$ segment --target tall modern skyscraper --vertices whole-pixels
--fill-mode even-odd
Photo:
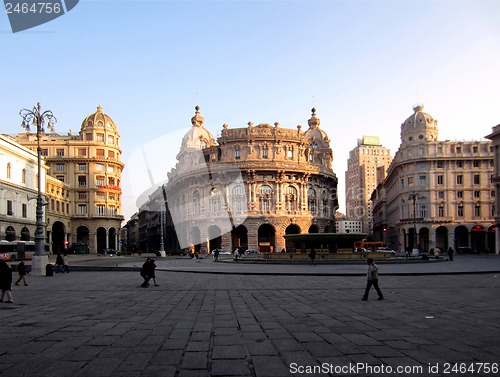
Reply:
[[[379,179],[382,179],[392,160],[389,149],[380,145],[380,138],[377,136],[363,136],[362,139],[358,139],[358,146],[349,152],[348,167],[345,173],[346,205],[346,217],[351,220],[361,220],[363,224],[362,232],[370,234],[373,226],[372,215],[372,207],[370,199],[372,192],[377,186]]]

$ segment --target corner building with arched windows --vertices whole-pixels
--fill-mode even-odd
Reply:
[[[82,246],[91,253],[101,252],[105,248],[119,249],[119,232],[123,216],[121,212],[121,175],[124,165],[121,161],[121,153],[118,129],[114,121],[98,106],[96,111],[84,118],[78,134],[74,134],[70,131],[66,135],[53,132],[48,133],[42,132],[40,143],[42,156],[48,168],[48,177],[45,190],[46,210],[46,241],[49,251],[55,253],[65,252],[68,246]],[[37,140],[36,133],[25,132],[15,136],[16,142],[33,151],[37,151]]]
[[[392,249],[407,250],[417,249],[424,252],[437,248],[445,252],[450,247],[459,252],[485,252],[495,250],[495,225],[493,217],[495,213],[495,191],[491,181],[494,172],[493,165],[493,148],[489,140],[473,140],[467,141],[438,139],[438,121],[431,115],[423,111],[423,105],[418,105],[413,108],[413,113],[400,125],[401,144],[385,175],[372,195],[374,227],[373,231],[375,240],[387,242]]]
[[[193,244],[199,250],[210,252],[217,247],[227,251],[253,249],[263,252],[293,251],[293,245],[287,245],[283,236],[289,234],[335,232],[335,212],[337,208],[337,178],[332,169],[333,154],[330,145],[330,139],[320,127],[320,121],[314,108],[306,132],[300,125],[295,129],[281,128],[279,123],[254,125],[251,121],[246,127],[232,128],[225,124],[217,141],[204,126],[204,120],[197,105],[191,128],[184,137],[177,158],[177,165],[168,174],[168,181],[165,187],[168,210],[166,230],[174,228],[180,247]]]

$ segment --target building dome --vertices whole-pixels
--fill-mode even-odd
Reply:
[[[117,128],[115,122],[107,115],[103,111],[101,106],[99,105],[96,112],[89,115],[83,120],[81,127],[81,131],[92,130],[100,127],[105,128],[111,131],[117,132]]]
[[[211,133],[203,126],[204,118],[200,114],[199,110],[199,106],[195,106],[195,115],[191,119],[192,126],[184,136],[182,142],[181,147],[181,151],[186,148],[202,149],[216,144],[215,139]]]
[[[423,112],[423,105],[417,105],[413,107],[414,113],[405,120],[401,126],[401,141],[404,143],[416,143],[421,142],[436,141],[438,137],[438,133],[437,120],[427,113]]]
[[[305,136],[309,141],[309,143],[316,143],[316,145],[325,144],[329,144],[330,140],[329,140],[328,136],[324,130],[320,129],[320,119],[316,115],[316,108],[312,108],[312,117],[308,121],[309,129],[305,132]]]

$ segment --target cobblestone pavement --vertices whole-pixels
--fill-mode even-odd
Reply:
[[[499,376],[500,350],[500,274],[490,273],[464,275],[380,276],[380,285],[386,299],[378,302],[373,291],[368,301],[360,301],[366,280],[364,276],[265,275],[190,273],[164,270],[156,272],[160,287],[139,288],[141,279],[137,271],[78,271],[46,277],[28,276],[29,287],[13,286],[14,304],[0,303],[0,376],[72,376],[152,376],[156,377],[213,376],[255,376],[260,377],[309,376]],[[160,262],[168,268],[185,262]],[[498,257],[491,256],[490,261],[497,264]],[[315,266],[301,266],[310,269]]]

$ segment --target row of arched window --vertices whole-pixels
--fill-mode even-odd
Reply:
[[[10,162],[8,162],[6,168],[6,178],[8,179],[12,179],[12,166]],[[21,183],[24,184],[26,184],[27,169],[22,169],[21,179]]]
[[[231,191],[230,205],[232,211],[241,212],[245,210],[247,205],[244,186],[234,186]],[[273,210],[272,206],[273,202],[273,190],[271,186],[267,185],[262,185],[259,189],[257,197],[259,205],[259,210],[264,211],[269,211]],[[296,187],[290,185],[286,189],[285,196],[286,210],[291,211],[295,211],[299,210],[298,202],[299,198],[298,191]],[[209,209],[210,213],[220,213],[224,203],[221,196],[221,191],[216,188],[212,188],[210,192],[209,203]],[[319,214],[318,209],[319,205],[316,190],[309,188],[307,192],[308,202],[308,210],[314,214]],[[193,191],[193,214],[197,215],[201,214],[201,196],[199,190]],[[328,200],[325,196],[321,203],[321,212],[323,216],[329,216],[331,211],[328,205]]]

